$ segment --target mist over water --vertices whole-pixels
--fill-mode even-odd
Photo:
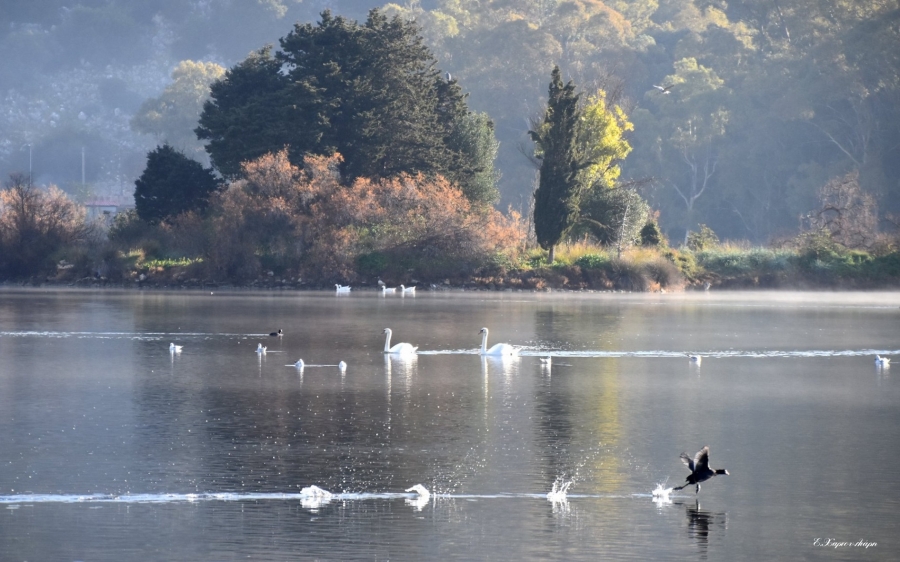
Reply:
[[[897,502],[889,492],[896,484],[899,385],[890,368],[875,367],[874,355],[900,355],[900,294],[759,293],[676,295],[419,294],[415,298],[385,299],[363,292],[337,298],[331,293],[242,294],[0,291],[0,559],[168,560],[289,559],[530,559],[595,560],[599,551],[612,558],[681,560],[690,557],[737,560],[810,558],[834,551],[839,558],[888,557],[896,548]],[[692,456],[707,444],[711,466],[731,473],[665,496],[653,492],[681,485],[689,472],[677,457],[683,451]],[[490,342],[521,346],[518,360],[478,357],[482,326],[490,327]],[[412,360],[383,356],[385,327],[392,328],[394,340],[420,346]],[[865,550],[816,547],[816,538],[879,543]],[[286,367],[301,358],[311,366],[347,362],[347,369]],[[691,363],[686,354],[702,354],[702,364]],[[184,346],[180,353],[169,353],[169,342]],[[284,337],[267,336],[281,327]]]

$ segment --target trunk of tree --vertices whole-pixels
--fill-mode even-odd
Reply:
[[[555,245],[554,245],[549,248],[548,264],[552,265],[554,263],[555,257]]]

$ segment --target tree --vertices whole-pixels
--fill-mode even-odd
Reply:
[[[579,95],[575,93],[575,86],[571,81],[563,85],[559,67],[555,66],[552,72],[547,106],[543,122],[537,130],[528,131],[536,146],[536,156],[540,161],[539,184],[535,192],[534,223],[536,237],[540,246],[549,251],[549,262],[553,263],[555,246],[561,241],[575,224],[579,215],[579,199],[583,186],[579,184],[578,177],[584,166],[578,159],[576,147]]]
[[[201,211],[206,208],[210,194],[217,189],[218,183],[211,169],[206,169],[199,163],[190,159],[181,152],[165,144],[148,153],[146,169],[135,183],[135,205],[139,218],[149,223],[154,224],[187,211],[195,210]]]
[[[210,85],[223,77],[226,69],[215,63],[185,60],[179,63],[172,73],[172,81],[158,97],[146,100],[131,121],[132,128],[142,133],[155,135],[158,142],[164,142],[192,155],[202,153],[203,149],[194,132],[203,106],[210,94]]]
[[[620,234],[609,234],[626,221],[629,207],[634,210],[630,196],[610,197],[603,194],[592,197],[592,193],[614,189],[620,174],[618,163],[627,156],[631,149],[623,134],[632,128],[620,106],[607,107],[605,94],[602,90],[588,98],[585,106],[579,106],[579,96],[572,81],[563,86],[558,66],[552,71],[547,106],[543,122],[529,133],[535,143],[535,156],[540,162],[539,186],[535,192],[534,223],[538,243],[550,252],[549,259],[552,264],[554,257],[554,248],[579,223],[593,223],[592,229],[600,240],[620,239]],[[617,214],[620,206],[623,219],[610,222],[611,217]],[[591,211],[587,213],[581,208],[586,201],[591,201]]]
[[[23,174],[13,174],[5,190],[0,191],[0,274],[16,277],[36,274],[52,267],[54,253],[69,245],[85,242],[93,230],[85,221],[86,213],[85,209],[71,201],[64,192],[52,185],[46,191],[35,187]]]
[[[359,177],[384,178],[404,173],[441,175],[460,186],[464,192],[489,202],[496,199],[496,186],[489,186],[485,193],[485,179],[494,177],[491,151],[495,151],[495,143],[483,138],[494,131],[487,120],[472,116],[458,83],[443,76],[414,24],[397,17],[389,19],[376,9],[371,11],[364,25],[324,11],[318,24],[296,24],[291,32],[280,40],[280,50],[273,54],[270,48],[263,49],[227,72],[224,79],[211,87],[211,98],[205,105],[196,134],[208,141],[207,148],[216,167],[226,177],[238,177],[241,163],[287,147],[292,161],[301,162],[306,155],[342,154],[341,174],[348,183]]]

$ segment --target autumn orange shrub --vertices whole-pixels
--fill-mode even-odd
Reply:
[[[291,164],[284,150],[244,164],[244,179],[233,183],[213,200],[212,225],[215,237],[208,259],[218,274],[230,277],[247,273],[247,268],[256,268],[267,263],[301,272],[308,279],[320,281],[351,280],[370,275],[402,277],[412,274],[421,279],[443,277],[454,271],[475,268],[498,255],[514,256],[525,243],[519,216],[506,217],[492,208],[474,208],[461,191],[443,178],[406,175],[384,180],[357,179],[352,185],[343,185],[338,171],[341,155],[305,157],[303,169]]]
[[[40,189],[32,185],[23,177],[13,176],[7,187],[0,192],[0,276],[14,278],[55,271],[55,260],[60,258],[59,252],[69,247],[87,243],[94,229],[86,221],[86,210],[69,199],[63,191],[52,185],[45,189]]]

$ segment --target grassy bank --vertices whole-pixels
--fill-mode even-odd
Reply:
[[[524,252],[515,263],[503,257],[469,270],[459,269],[449,276],[444,268],[432,276],[426,267],[414,267],[401,273],[386,267],[384,272],[358,272],[351,283],[359,288],[376,288],[379,278],[391,286],[397,284],[488,290],[579,290],[647,292],[716,289],[816,289],[859,290],[900,287],[900,251],[873,253],[820,244],[778,249],[725,244],[701,250],[634,247],[621,252],[589,244],[562,245],[557,251],[555,264],[547,264],[547,253],[537,249]],[[328,289],[334,285],[320,279],[308,280],[290,270],[260,270],[254,277],[238,280],[213,276],[202,258],[148,258],[139,250],[106,255],[101,266],[88,268],[85,260],[77,264],[60,261],[55,275],[31,279],[26,283],[40,285],[145,287],[152,288],[202,288],[228,286],[267,289]]]

